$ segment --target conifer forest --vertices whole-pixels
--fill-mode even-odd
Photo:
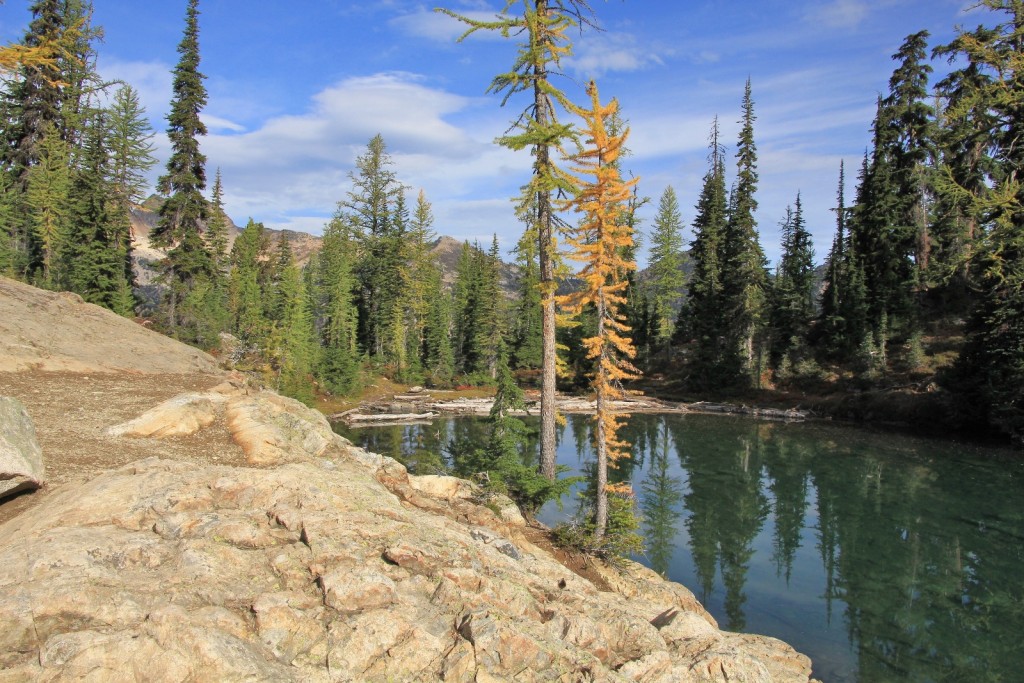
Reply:
[[[724,119],[740,121],[738,139],[723,140],[718,119],[706,121],[707,163],[700,187],[669,186],[657,199],[644,196],[644,181],[629,174],[629,122],[612,93],[555,79],[579,32],[598,29],[601,8],[584,0],[511,0],[491,22],[440,9],[469,36],[486,31],[503,37],[509,57],[479,89],[507,108],[508,129],[494,130],[495,144],[531,153],[532,171],[509,206],[522,227],[509,282],[497,243],[464,243],[453,271],[441,267],[432,250],[445,226],[436,225],[430,198],[399,178],[384,136],[372,136],[354,163],[316,251],[301,265],[287,240],[251,218],[239,233],[225,212],[219,162],[203,153],[207,92],[203,75],[200,0],[183,1],[183,24],[167,121],[150,121],[132,83],[103,81],[94,68],[103,28],[91,24],[93,0],[35,0],[24,36],[0,51],[0,273],[46,289],[66,290],[125,316],[141,318],[180,341],[221,353],[287,395],[312,403],[320,397],[353,395],[376,377],[436,387],[490,386],[514,404],[520,386],[541,390],[540,475],[553,481],[554,391],[591,393],[598,401],[602,463],[629,449],[616,437],[616,417],[601,402],[631,390],[692,399],[861,392],[907,382],[931,383],[935,420],[1020,441],[1024,432],[1024,0],[983,0],[982,25],[958,31],[952,43],[933,44],[927,31],[910,34],[893,49],[891,78],[880,87],[869,147],[858,168],[836,167],[832,244],[812,244],[799,189],[781,222],[780,259],[769,265],[756,221],[759,182],[757,84],[749,80]],[[144,289],[136,282],[132,218],[144,201],[157,213],[148,244],[161,252],[155,286]],[[172,151],[153,188],[146,176],[157,164],[153,141],[156,127],[166,132]],[[655,220],[642,225],[635,213],[647,201],[657,206]],[[651,249],[647,267],[637,270],[635,251],[641,241]],[[597,537],[608,522],[608,502],[597,501]],[[492,448],[500,454],[516,430],[504,430]],[[951,65],[940,80],[931,77],[937,63]]]

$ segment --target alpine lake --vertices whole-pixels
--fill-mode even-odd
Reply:
[[[813,659],[814,675],[826,683],[933,682],[1024,682],[1024,456],[1012,450],[822,422],[784,423],[721,415],[635,414],[619,433],[632,445],[632,457],[610,473],[611,481],[631,481],[642,521],[646,552],[633,558],[692,590],[724,629],[777,636]],[[414,474],[442,473],[455,449],[483,441],[488,430],[486,419],[461,417],[409,425],[334,429],[356,444],[404,462]],[[558,459],[570,475],[585,473],[593,458],[590,415],[569,415],[559,434]],[[575,515],[581,483],[560,507],[549,502],[537,517],[550,527]],[[524,458],[536,458],[536,443]]]

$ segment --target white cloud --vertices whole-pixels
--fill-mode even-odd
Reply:
[[[609,72],[632,72],[654,65],[663,65],[662,59],[648,47],[641,46],[633,35],[622,33],[604,33],[588,32],[576,42],[573,58],[566,61],[576,72],[589,78],[599,77]]]
[[[223,130],[238,132],[243,132],[246,130],[244,126],[224,118],[212,115],[204,112],[201,116],[202,120],[210,131]]]
[[[466,32],[468,25],[446,14],[421,7],[415,12],[394,18],[389,22],[390,26],[406,34],[442,43],[452,43]],[[494,22],[498,14],[497,11],[460,11],[456,13],[476,21]],[[474,32],[469,39],[490,40],[504,40],[498,31],[479,30]]]
[[[828,3],[814,7],[809,13],[809,18],[813,22],[819,22],[831,28],[850,29],[857,28],[867,16],[869,11],[868,3],[864,0],[833,0]]]
[[[162,129],[161,121],[167,113],[172,94],[172,66],[160,62],[120,61],[101,58],[98,70],[106,80],[119,80],[129,84],[138,92],[140,101],[146,111],[151,123],[155,129]]]
[[[222,168],[227,212],[239,223],[252,216],[272,227],[285,227],[318,233],[350,186],[348,175],[370,138],[379,133],[383,136],[398,179],[414,188],[423,188],[435,209],[438,231],[457,237],[472,239],[495,232],[503,233],[515,223],[507,197],[513,196],[529,173],[530,155],[513,153],[492,143],[504,124],[496,120],[459,127],[448,120],[471,114],[478,101],[426,86],[418,76],[405,73],[388,73],[342,80],[316,94],[304,113],[272,117],[255,130],[238,134],[213,131],[200,142],[210,169]],[[469,204],[467,198],[494,197]],[[494,103],[483,100],[489,111]],[[490,110],[486,118],[495,119]]]

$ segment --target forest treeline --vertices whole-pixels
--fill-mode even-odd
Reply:
[[[927,31],[910,35],[894,54],[894,70],[871,123],[872,141],[857,169],[836,168],[835,238],[815,255],[798,190],[782,222],[781,259],[770,268],[760,242],[757,219],[758,167],[754,87],[748,80],[739,105],[740,134],[731,151],[720,137],[717,120],[710,123],[707,170],[700,188],[688,188],[697,215],[684,227],[677,188],[666,188],[647,234],[649,266],[642,275],[616,265],[605,279],[623,278],[620,335],[632,341],[634,369],[664,376],[690,392],[739,392],[832,377],[861,388],[921,364],[925,338],[944,330],[964,335],[956,361],[940,374],[962,425],[989,425],[1018,437],[1024,432],[1024,196],[1020,174],[1024,120],[1024,4],[1019,0],[984,0],[986,25],[960,31],[950,44],[930,46]],[[517,209],[525,230],[514,252],[520,278],[512,297],[500,288],[498,244],[464,246],[454,278],[447,278],[429,252],[436,233],[429,199],[399,179],[381,135],[369,140],[324,231],[321,249],[300,269],[284,239],[273,244],[262,225],[250,220],[232,244],[219,172],[207,192],[207,160],[200,148],[207,95],[201,74],[197,2],[189,1],[166,129],[172,152],[156,188],[163,199],[150,241],[167,255],[159,264],[160,302],[144,312],[165,332],[207,349],[221,347],[220,333],[232,334],[235,361],[262,373],[282,391],[309,401],[315,392],[346,394],[381,372],[401,381],[437,385],[495,383],[506,365],[530,382],[546,362],[545,326],[556,283],[563,295],[588,286],[551,245],[551,226],[570,232],[577,228],[571,206],[551,202],[551,192],[574,198],[578,188],[537,150],[536,138],[559,135],[564,148],[584,149],[589,130],[549,118],[498,142],[535,150],[534,176]],[[134,295],[130,211],[148,191],[146,173],[154,166],[152,128],[131,84],[104,82],[94,68],[100,29],[92,25],[90,0],[37,0],[22,43],[3,48],[0,106],[0,272],[45,288],[70,290],[126,316],[143,312]],[[560,381],[566,387],[583,386],[599,366],[584,341],[596,338],[603,317],[595,302],[570,306],[557,318]],[[544,60],[554,64],[568,47],[564,24],[536,22],[527,11],[524,25],[559,46],[543,55],[524,53],[518,64],[534,64],[529,87],[542,82]],[[616,220],[638,233],[636,208],[646,200],[636,187],[619,199]],[[527,81],[498,80],[491,89],[518,93]],[[607,122],[612,139],[629,127],[617,113]],[[637,246],[630,239],[617,247],[624,263],[632,262]],[[932,63],[949,62],[943,78],[932,83]],[[571,97],[560,91],[554,100],[572,113]],[[587,6],[566,0],[558,8]],[[615,168],[629,168],[625,153]]]

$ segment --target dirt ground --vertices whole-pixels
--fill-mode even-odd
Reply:
[[[182,393],[206,391],[224,380],[224,375],[198,374],[175,374],[81,373],[27,371],[23,372],[0,372],[0,395],[15,397],[24,403],[34,423],[44,459],[46,484],[41,490],[0,501],[0,524],[44,501],[53,490],[75,480],[85,481],[99,473],[158,453],[163,457],[195,462],[247,466],[241,448],[232,442],[223,419],[192,436],[161,440],[146,438],[112,437],[104,434],[104,429],[131,419],[161,402]]]

